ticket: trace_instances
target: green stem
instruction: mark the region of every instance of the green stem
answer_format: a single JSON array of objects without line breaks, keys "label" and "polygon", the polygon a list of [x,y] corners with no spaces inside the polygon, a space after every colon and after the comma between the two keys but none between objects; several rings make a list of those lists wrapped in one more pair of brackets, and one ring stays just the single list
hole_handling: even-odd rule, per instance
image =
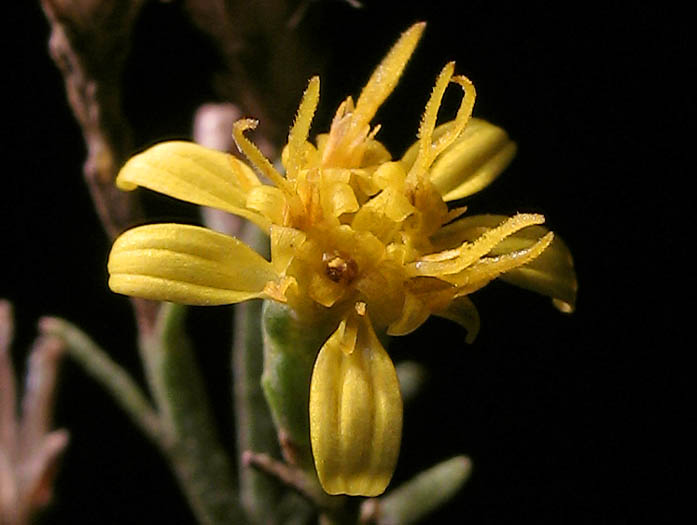
[{"label": "green stem", "polygon": [[[238,457],[242,458],[245,453],[252,452],[257,453],[278,454],[278,444],[274,427],[261,387],[260,380],[263,369],[263,345],[261,329],[262,301],[248,301],[235,306],[233,358],[232,363],[237,437]],[[271,524],[278,523],[278,504],[282,491],[278,482],[267,475],[252,468],[240,460],[239,465],[240,497],[243,505],[251,521],[255,523]],[[241,238],[250,246],[263,256],[268,250],[268,237],[258,228],[251,224],[246,224]]]},{"label": "green stem", "polygon": [[262,377],[262,386],[278,433],[281,446],[286,461],[309,472],[314,472],[314,465],[311,452],[309,430],[309,394],[311,374],[317,353],[330,334],[335,325],[328,323],[318,323],[308,324],[298,317],[294,311],[285,305],[265,300],[262,314],[264,343],[264,371]]},{"label": "green stem", "polygon": [[154,333],[141,339],[141,351],[147,377],[161,416],[168,443],[167,456],[175,471],[180,485],[200,523],[213,525],[246,523],[246,518],[238,505],[236,489],[232,475],[230,461],[220,442],[203,383],[190,342],[186,336],[184,329],[185,308],[178,305],[164,304]]},{"label": "green stem", "polygon": [[45,317],[40,322],[40,329],[43,334],[57,337],[65,342],[68,354],[83,366],[86,371],[109,392],[118,404],[151,441],[164,450],[166,445],[159,416],[139,387],[126,371],[111,359],[106,352],[102,349],[88,336],[77,327],[66,321],[58,318]]}]

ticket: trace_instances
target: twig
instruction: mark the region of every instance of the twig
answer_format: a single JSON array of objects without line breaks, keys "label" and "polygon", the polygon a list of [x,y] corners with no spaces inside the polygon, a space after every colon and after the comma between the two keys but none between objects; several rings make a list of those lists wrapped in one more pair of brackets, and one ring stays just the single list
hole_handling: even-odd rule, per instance
[{"label": "twig", "polygon": [[[87,158],[83,167],[84,177],[101,221],[108,235],[113,238],[126,228],[141,220],[143,216],[136,194],[119,191],[113,183],[119,168],[130,154],[133,148],[130,128],[121,110],[121,76],[128,52],[133,24],[143,4],[144,0],[107,0],[100,2],[81,0],[69,2],[61,0],[41,0],[41,4],[51,27],[49,50],[64,79],[68,101],[81,128],[87,148]],[[140,332],[148,332],[153,329],[157,311],[156,303],[140,300],[133,301]]]},{"label": "twig", "polygon": [[[0,421],[0,448],[3,448],[13,454],[16,447],[16,388],[13,363],[10,354],[10,346],[13,336],[14,328],[11,303],[0,299]],[[0,490],[0,499],[2,496],[2,490]]]},{"label": "twig", "polygon": [[0,523],[8,525],[20,525],[29,523],[32,515],[51,501],[54,480],[59,460],[68,444],[70,434],[64,429],[51,431],[54,393],[60,358],[63,352],[63,342],[51,336],[42,335],[36,340],[30,353],[20,411],[16,409],[18,394],[9,349],[13,326],[10,303],[0,300]]},{"label": "twig", "polygon": [[[288,22],[295,8],[294,3],[283,0],[250,1],[246,0],[184,0],[183,5],[194,25],[210,37],[216,46],[224,63],[215,85],[219,95],[226,100],[234,100],[246,114],[254,117],[262,123],[260,130],[265,135],[254,139],[266,154],[285,142],[288,129],[285,123],[292,119],[300,96],[308,79],[320,71],[327,46],[313,45],[312,39],[314,32],[309,22],[301,27],[291,27]],[[268,138],[267,149],[258,141]]]},{"label": "twig", "polygon": [[49,49],[52,57],[63,76],[69,103],[82,130],[88,152],[84,168],[84,175],[105,229],[113,237],[142,215],[133,194],[118,191],[113,183],[119,167],[132,150],[132,140],[129,126],[121,110],[121,75],[128,52],[132,27],[143,0],[108,0],[104,2],[47,0],[40,0],[51,27]]},{"label": "twig", "polygon": [[[260,523],[274,523],[278,521],[278,502],[281,497],[280,486],[263,474],[248,468],[244,459],[244,453],[251,449],[259,452],[273,453],[279,450],[272,419],[262,391],[260,380],[263,369],[263,345],[261,327],[262,301],[252,301],[236,305],[234,322],[235,332],[232,367],[234,383],[234,395],[238,453],[243,459],[239,469],[240,487],[240,496],[247,512]],[[262,248],[262,238],[266,238],[266,250],[268,250],[268,239],[255,225],[247,224],[243,231],[243,239],[256,249]]]},{"label": "twig", "polygon": [[247,450],[242,455],[242,462],[244,467],[249,468],[250,466],[260,470],[279,481],[283,484],[293,489],[310,501],[315,501],[317,495],[308,481],[307,477],[302,470],[275,459],[265,453],[258,453]]},{"label": "twig", "polygon": [[20,443],[18,443],[20,455],[25,452],[29,453],[40,448],[44,437],[49,433],[52,422],[53,405],[58,369],[59,360],[64,351],[65,344],[63,340],[50,336],[41,336],[35,342],[29,356],[25,388],[22,399],[20,426]]},{"label": "twig", "polygon": [[273,458],[269,454],[245,451],[242,456],[242,462],[245,467],[253,467],[276,479],[284,485],[292,489],[322,510],[333,512],[342,509],[348,498],[340,496],[331,496],[325,493],[318,484],[301,469]]},{"label": "twig", "polygon": [[164,432],[168,441],[167,457],[175,471],[180,485],[200,523],[209,525],[242,524],[247,522],[239,503],[229,458],[220,441],[205,387],[189,340],[184,331],[185,307],[167,302],[161,310],[154,334],[141,339],[141,352],[147,378],[161,417]]},{"label": "twig", "polygon": [[148,438],[161,448],[166,449],[158,414],[137,385],[125,370],[116,363],[92,340],[78,328],[66,321],[57,318],[45,317],[39,321],[39,328],[43,334],[55,336],[65,341],[68,354],[82,364],[86,371],[105,387],[116,401]]}]

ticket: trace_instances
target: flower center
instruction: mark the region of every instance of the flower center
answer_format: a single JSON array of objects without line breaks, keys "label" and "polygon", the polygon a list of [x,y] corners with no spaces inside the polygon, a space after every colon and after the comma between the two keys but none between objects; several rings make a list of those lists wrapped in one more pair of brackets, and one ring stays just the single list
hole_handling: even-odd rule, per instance
[{"label": "flower center", "polygon": [[325,272],[328,278],[334,282],[349,285],[354,279],[358,272],[358,265],[351,257],[343,257],[336,254],[331,254],[325,253],[323,256],[323,261],[325,265]]}]

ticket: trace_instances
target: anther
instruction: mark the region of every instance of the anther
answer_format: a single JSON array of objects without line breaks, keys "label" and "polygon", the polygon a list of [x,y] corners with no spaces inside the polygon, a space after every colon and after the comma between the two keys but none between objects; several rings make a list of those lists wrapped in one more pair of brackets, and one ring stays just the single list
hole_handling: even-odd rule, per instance
[{"label": "anther", "polygon": [[323,260],[326,266],[325,270],[327,277],[334,282],[348,284],[352,283],[358,272],[358,265],[354,260],[348,257],[342,257],[337,255],[327,254],[323,254]]}]

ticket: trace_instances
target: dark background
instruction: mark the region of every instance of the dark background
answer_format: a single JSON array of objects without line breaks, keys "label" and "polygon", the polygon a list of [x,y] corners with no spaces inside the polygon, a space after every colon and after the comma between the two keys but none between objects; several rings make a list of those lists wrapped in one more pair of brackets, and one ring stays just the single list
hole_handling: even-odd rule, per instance
[{"label": "dark background", "polygon": [[[406,7],[403,3],[369,2],[360,10],[340,2],[310,2],[308,19],[314,22],[330,58],[322,78],[322,99],[314,131],[323,129],[340,99],[350,92],[355,95],[398,34],[416,20],[430,23],[402,82],[374,121],[384,123],[380,137],[397,155],[414,139],[419,119],[438,70],[450,59],[476,84],[478,95],[474,114],[504,127],[519,145],[518,158],[497,182],[467,202],[472,213],[544,212],[549,226],[566,240],[574,255],[580,285],[577,312],[569,317],[554,310],[546,299],[496,282],[472,296],[483,318],[480,337],[467,347],[462,329],[434,318],[413,335],[395,340],[391,353],[396,361],[407,357],[428,365],[431,378],[422,396],[406,409],[402,455],[395,477],[396,484],[438,461],[463,452],[473,459],[474,473],[466,487],[430,523],[631,523],[653,502],[662,508],[659,522],[670,521],[672,509],[666,502],[676,475],[676,447],[653,438],[655,431],[670,435],[683,382],[674,350],[684,348],[674,311],[682,241],[674,231],[678,206],[672,190],[685,178],[687,151],[677,144],[688,124],[689,100],[681,88],[688,32],[681,16],[662,7],[552,2],[497,4],[486,2],[432,2],[427,6]],[[15,357],[20,371],[40,315],[59,315],[81,326],[140,378],[129,302],[107,290],[105,261],[110,246],[100,227],[81,177],[84,149],[81,134],[66,103],[61,77],[47,55],[48,26],[36,1],[11,8],[8,23],[18,31],[7,54],[9,93],[2,157],[11,161],[4,171],[1,197],[3,247],[0,295],[14,302],[17,319]],[[44,515],[43,523],[137,523],[153,518],[162,523],[188,523],[192,519],[163,461],[97,384],[69,361],[62,370],[55,425],[71,430],[71,442],[58,478],[54,505]],[[177,2],[150,5],[141,16],[127,70],[125,110],[135,129],[138,148],[165,137],[188,137],[192,113],[199,104],[216,99],[209,80],[216,66],[211,43],[188,23]],[[228,349],[230,308],[191,309],[191,326],[225,437],[233,444],[229,397]],[[294,86],[298,100],[304,86]]]}]

